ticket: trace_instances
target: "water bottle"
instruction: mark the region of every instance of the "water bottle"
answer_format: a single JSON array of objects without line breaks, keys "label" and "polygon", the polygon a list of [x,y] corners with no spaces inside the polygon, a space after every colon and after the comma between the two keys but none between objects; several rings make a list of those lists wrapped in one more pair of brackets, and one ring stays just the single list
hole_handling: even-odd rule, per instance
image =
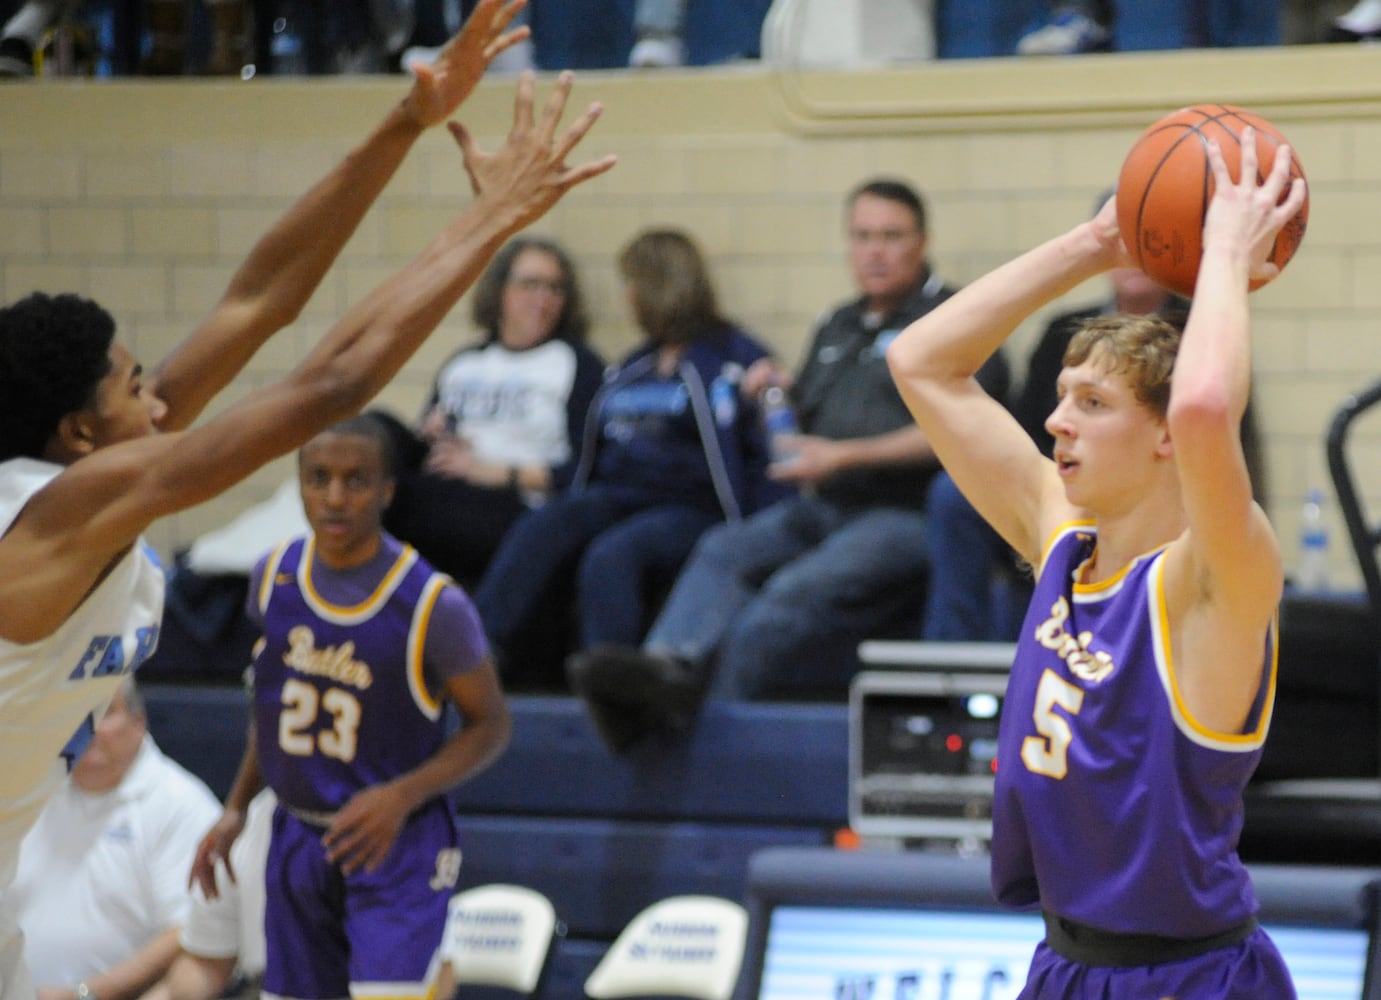
[{"label": "water bottle", "polygon": [[763,391],[760,402],[765,430],[767,435],[770,459],[773,464],[788,464],[799,456],[794,446],[786,438],[801,433],[795,414],[784,390],[779,386],[770,386]]},{"label": "water bottle", "polygon": [[270,43],[271,67],[273,75],[305,75],[308,71],[304,40],[292,15],[293,11],[289,10],[284,14],[275,18],[272,24],[272,31]]},{"label": "water bottle", "polygon": [[729,428],[735,423],[738,411],[738,388],[737,379],[728,371],[716,377],[711,384],[709,390],[711,406],[716,424],[722,428]]},{"label": "water bottle", "polygon": [[1294,582],[1296,588],[1302,592],[1326,592],[1329,588],[1329,536],[1324,514],[1324,498],[1321,490],[1312,489],[1307,492],[1301,516],[1299,553]]}]

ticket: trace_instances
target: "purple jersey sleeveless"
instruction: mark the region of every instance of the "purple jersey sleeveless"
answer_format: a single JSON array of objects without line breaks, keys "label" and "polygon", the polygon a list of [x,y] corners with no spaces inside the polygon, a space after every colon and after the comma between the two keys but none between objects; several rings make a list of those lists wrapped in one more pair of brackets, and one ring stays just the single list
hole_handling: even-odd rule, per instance
[{"label": "purple jersey sleeveless", "polygon": [[429,619],[448,578],[432,570],[411,547],[390,545],[397,557],[364,599],[350,607],[330,603],[314,583],[311,539],[297,539],[279,547],[265,563],[256,598],[264,635],[253,662],[258,759],[265,779],[285,806],[300,813],[328,814],[341,807],[356,791],[411,770],[435,754],[446,737],[440,692],[423,667]]},{"label": "purple jersey sleeveless", "polygon": [[390,780],[431,758],[446,740],[440,692],[444,680],[481,663],[487,651],[472,605],[447,577],[432,570],[413,550],[386,536],[379,556],[360,567],[339,573],[314,564],[311,539],[296,539],[278,547],[259,568],[251,598],[264,632],[254,663],[256,742],[262,774],[279,797],[267,862],[265,992],[279,997],[329,1000],[351,994],[425,998],[460,863],[455,817],[449,800],[440,796],[412,813],[379,870],[348,875],[326,859],[320,836],[331,815],[362,788]]},{"label": "purple jersey sleeveless", "polygon": [[1080,567],[1093,553],[1096,535],[1091,525],[1066,525],[1051,541],[1021,634],[1001,718],[992,851],[992,884],[999,901],[1016,907],[1038,904],[1045,910],[1110,932],[1194,939],[1216,935],[1254,915],[1258,905],[1247,873],[1235,851],[1243,821],[1242,793],[1260,758],[1276,684],[1274,633],[1263,648],[1261,688],[1243,733],[1216,733],[1196,723],[1180,699],[1163,608],[1163,548],[1140,557],[1110,579],[1093,586],[1075,583]]}]

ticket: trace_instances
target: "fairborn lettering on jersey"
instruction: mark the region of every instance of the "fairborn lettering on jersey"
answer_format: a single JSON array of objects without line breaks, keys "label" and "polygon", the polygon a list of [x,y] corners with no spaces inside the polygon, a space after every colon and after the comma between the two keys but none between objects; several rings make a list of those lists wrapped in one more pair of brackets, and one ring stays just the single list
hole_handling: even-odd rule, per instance
[{"label": "fairborn lettering on jersey", "polygon": [[1110,655],[1105,651],[1093,651],[1088,649],[1094,637],[1091,632],[1083,632],[1075,636],[1065,631],[1065,626],[1070,616],[1069,604],[1062,595],[1051,608],[1051,616],[1037,627],[1033,636],[1041,645],[1057,653],[1075,676],[1092,683],[1099,683],[1111,675],[1116,667]]},{"label": "fairborn lettering on jersey", "polygon": [[337,682],[365,690],[372,686],[372,674],[367,664],[354,659],[355,645],[352,641],[347,641],[338,647],[328,647],[318,650],[315,645],[315,635],[308,625],[297,625],[288,632],[289,649],[282,658],[286,665],[302,673],[326,677]]},{"label": "fairborn lettering on jersey", "polygon": [[133,656],[127,666],[122,635],[98,635],[93,637],[86,650],[69,675],[68,680],[82,680],[88,676],[97,677],[125,673],[136,669],[152,655],[158,640],[159,630],[158,626],[146,626],[136,630],[137,645]]}]

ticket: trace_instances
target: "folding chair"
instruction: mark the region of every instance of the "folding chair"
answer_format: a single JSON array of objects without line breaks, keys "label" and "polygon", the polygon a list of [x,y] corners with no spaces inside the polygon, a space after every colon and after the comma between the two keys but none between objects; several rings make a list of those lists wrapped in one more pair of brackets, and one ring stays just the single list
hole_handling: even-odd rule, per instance
[{"label": "folding chair", "polygon": [[517,885],[493,883],[460,892],[451,898],[440,958],[450,964],[453,983],[504,987],[526,995],[532,995],[537,991],[557,939],[565,935],[565,927],[558,921],[552,903],[540,892]]},{"label": "folding chair", "polygon": [[685,895],[666,898],[644,909],[626,926],[587,979],[583,990],[594,1000],[627,997],[673,997],[691,1000],[728,1000],[733,995],[744,954],[748,917],[743,906],[727,899],[700,895]]},{"label": "folding chair", "polygon": [[1348,455],[1348,441],[1354,422],[1367,411],[1381,402],[1381,382],[1377,382],[1361,392],[1347,397],[1335,412],[1326,435],[1325,446],[1329,469],[1336,491],[1340,509],[1365,586],[1370,614],[1375,628],[1381,629],[1381,563],[1378,559],[1378,551],[1381,547],[1381,522],[1373,518],[1365,508]]}]

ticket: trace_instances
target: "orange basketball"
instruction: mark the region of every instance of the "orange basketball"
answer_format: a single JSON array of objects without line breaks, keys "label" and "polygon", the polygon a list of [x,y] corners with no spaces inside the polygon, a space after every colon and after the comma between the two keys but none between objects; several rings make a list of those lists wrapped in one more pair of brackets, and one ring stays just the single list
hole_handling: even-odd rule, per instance
[{"label": "orange basketball", "polygon": [[[1159,120],[1139,137],[1122,165],[1117,186],[1117,214],[1120,232],[1139,268],[1160,284],[1186,297],[1192,296],[1200,264],[1204,218],[1215,189],[1207,154],[1207,140],[1217,139],[1232,179],[1240,177],[1240,136],[1246,125],[1255,129],[1259,180],[1269,173],[1278,147],[1289,142],[1271,122],[1253,113],[1229,105],[1203,104],[1177,110]],[[1307,192],[1304,205],[1280,230],[1269,258],[1282,270],[1300,245],[1306,229],[1309,207]],[[1292,144],[1291,177],[1304,176]],[[1266,282],[1253,281],[1249,287],[1253,290]]]}]

